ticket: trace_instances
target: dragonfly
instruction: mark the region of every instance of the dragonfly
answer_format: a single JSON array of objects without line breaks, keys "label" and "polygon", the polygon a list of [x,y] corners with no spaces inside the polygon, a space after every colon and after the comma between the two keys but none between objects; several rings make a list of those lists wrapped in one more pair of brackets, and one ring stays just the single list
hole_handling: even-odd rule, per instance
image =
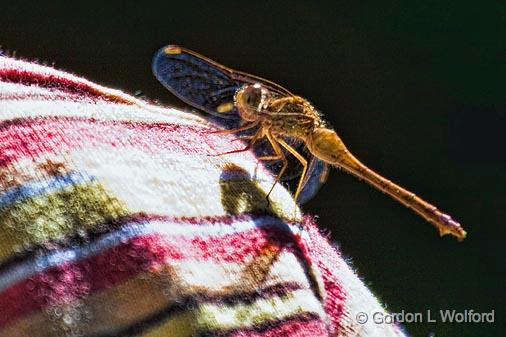
[{"label": "dragonfly", "polygon": [[[169,45],[162,48],[155,54],[152,67],[155,77],[172,93],[184,102],[220,121],[224,129],[217,132],[226,133],[246,134],[243,138],[249,141],[245,148],[227,153],[251,150],[255,150],[261,161],[272,163],[278,170],[274,184],[266,197],[268,197],[274,186],[282,180],[299,176],[294,198],[299,203],[305,202],[313,197],[326,179],[330,166],[338,167],[388,195],[416,213],[437,228],[441,236],[449,234],[454,236],[460,241],[466,237],[466,232],[458,222],[415,194],[389,180],[367,167],[350,152],[336,132],[330,128],[318,110],[306,99],[292,93],[276,83],[251,74],[229,68],[193,51],[177,45]],[[298,169],[290,170],[294,166]]]}]

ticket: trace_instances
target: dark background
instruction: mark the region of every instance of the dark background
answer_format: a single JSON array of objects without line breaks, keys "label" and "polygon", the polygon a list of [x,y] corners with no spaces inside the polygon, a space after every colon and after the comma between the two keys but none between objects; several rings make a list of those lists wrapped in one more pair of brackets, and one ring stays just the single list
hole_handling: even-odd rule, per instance
[{"label": "dark background", "polygon": [[468,238],[462,244],[450,237],[439,238],[434,228],[394,201],[350,176],[334,170],[318,195],[304,207],[307,212],[319,215],[319,226],[327,229],[366,283],[393,312],[415,312],[444,309],[472,309],[479,312],[495,311],[495,324],[417,323],[405,325],[409,333],[420,336],[503,336],[505,328],[504,306],[506,185],[505,127],[506,113],[506,5],[501,1],[342,1],[243,2],[237,1],[180,1],[116,3],[103,1],[87,1],[81,5],[50,2],[3,2],[0,11],[0,43],[3,48],[25,59],[46,62],[94,81],[132,93],[140,90],[149,98],[182,107],[151,75],[151,57],[156,50],[169,43],[181,44],[229,66],[271,79],[308,98],[321,110],[353,152],[372,168],[430,201],[460,220],[468,232]]}]

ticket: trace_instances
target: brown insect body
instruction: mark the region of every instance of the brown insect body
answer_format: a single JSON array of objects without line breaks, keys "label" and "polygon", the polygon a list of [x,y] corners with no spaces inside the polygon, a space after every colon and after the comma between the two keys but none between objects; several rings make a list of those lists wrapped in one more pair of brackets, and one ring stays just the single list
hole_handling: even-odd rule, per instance
[{"label": "brown insect body", "polygon": [[465,239],[466,233],[461,226],[448,215],[440,211],[434,206],[420,198],[413,193],[399,186],[368,168],[350,153],[336,132],[326,127],[319,114],[307,100],[299,96],[276,97],[260,84],[245,86],[236,93],[235,100],[235,105],[243,119],[251,122],[245,126],[241,130],[259,126],[257,133],[252,137],[249,148],[259,139],[265,137],[270,141],[276,155],[262,158],[262,160],[282,160],[284,164],[276,179],[276,184],[285,171],[287,163],[285,156],[281,150],[279,144],[290,152],[300,161],[304,168],[295,195],[296,200],[300,192],[307,167],[307,161],[278,136],[286,136],[298,138],[304,141],[311,154],[331,165],[337,166],[372,185],[414,211],[439,229],[440,235],[451,234],[461,240]]}]

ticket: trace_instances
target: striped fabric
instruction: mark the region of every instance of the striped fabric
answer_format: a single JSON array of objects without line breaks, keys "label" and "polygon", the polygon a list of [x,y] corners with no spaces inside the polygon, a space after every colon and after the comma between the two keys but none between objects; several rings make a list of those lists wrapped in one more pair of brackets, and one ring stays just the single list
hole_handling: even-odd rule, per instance
[{"label": "striped fabric", "polygon": [[103,337],[110,336],[182,337],[199,336],[259,337],[276,336],[403,336],[396,325],[356,322],[357,312],[383,312],[381,307],[317,228],[312,218],[301,214],[287,190],[277,184],[267,204],[265,197],[274,179],[249,151],[221,157],[217,154],[244,147],[230,135],[211,134],[212,126],[191,114],[157,106],[54,69],[0,56],[0,336],[10,337],[83,336]]}]

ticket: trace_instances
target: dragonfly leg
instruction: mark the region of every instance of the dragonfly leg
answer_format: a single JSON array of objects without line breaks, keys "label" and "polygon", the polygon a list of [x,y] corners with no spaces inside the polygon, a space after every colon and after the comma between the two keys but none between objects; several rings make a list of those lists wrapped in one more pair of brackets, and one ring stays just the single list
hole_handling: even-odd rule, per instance
[{"label": "dragonfly leg", "polygon": [[237,150],[230,151],[218,154],[215,156],[219,156],[247,151],[251,149],[258,139],[262,138],[263,134],[263,130],[264,129],[260,128],[258,130],[253,137],[252,137],[250,142],[245,148]]},{"label": "dragonfly leg", "polygon": [[229,134],[236,133],[250,129],[258,125],[259,123],[258,119],[257,121],[251,122],[253,123],[246,124],[240,127],[232,129],[222,129],[210,131],[209,133],[214,134]]},{"label": "dragonfly leg", "polygon": [[277,160],[281,160],[282,158],[278,155],[274,155],[272,156],[266,156],[258,157],[258,160],[264,161]]},{"label": "dragonfly leg", "polygon": [[276,141],[288,151],[296,158],[299,160],[303,167],[299,180],[296,192],[294,197],[296,202],[302,189],[302,184],[305,178],[306,173],[308,165],[306,159],[282,139],[276,139]]},{"label": "dragonfly leg", "polygon": [[279,145],[279,140],[278,140],[272,135],[270,131],[266,131],[266,136],[270,143],[273,148],[274,151],[279,158],[276,159],[281,159],[283,163],[283,165],[276,178],[274,183],[266,196],[267,200],[268,200],[269,196],[273,190],[275,186],[280,180],[288,166],[288,162],[285,155],[281,149]]},{"label": "dragonfly leg", "polygon": [[250,135],[246,136],[239,136],[236,138],[231,141],[233,142],[235,141],[250,140],[254,138],[254,135]]}]

